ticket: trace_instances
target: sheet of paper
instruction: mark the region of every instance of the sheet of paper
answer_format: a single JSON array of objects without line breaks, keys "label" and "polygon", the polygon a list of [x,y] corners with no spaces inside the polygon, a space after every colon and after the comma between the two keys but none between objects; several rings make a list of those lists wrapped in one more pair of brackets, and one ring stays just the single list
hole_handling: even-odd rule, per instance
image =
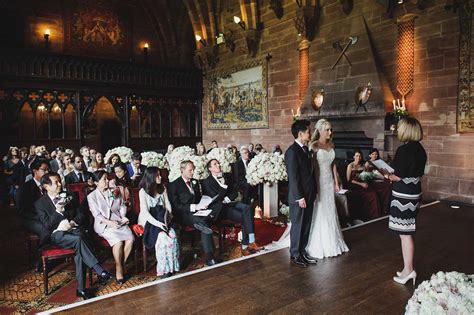
[{"label": "sheet of paper", "polygon": [[196,208],[200,208],[201,209],[205,208],[211,204],[218,196],[219,195],[217,195],[212,198],[210,196],[204,195],[201,198],[200,202],[196,205]]},{"label": "sheet of paper", "polygon": [[337,194],[341,194],[342,195],[348,192],[348,190],[346,189],[340,189],[337,193]]},{"label": "sheet of paper", "polygon": [[200,210],[194,213],[195,216],[208,216],[212,211],[212,209],[208,210]]},{"label": "sheet of paper", "polygon": [[381,159],[380,159],[373,161],[368,161],[375,166],[378,170],[383,169],[387,170],[390,173],[394,173],[394,169],[390,166],[384,161]]}]

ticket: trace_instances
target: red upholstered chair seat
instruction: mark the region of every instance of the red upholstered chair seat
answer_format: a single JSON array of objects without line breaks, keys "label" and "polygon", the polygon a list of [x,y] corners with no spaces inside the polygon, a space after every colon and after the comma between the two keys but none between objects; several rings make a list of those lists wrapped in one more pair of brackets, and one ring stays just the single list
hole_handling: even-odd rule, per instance
[{"label": "red upholstered chair seat", "polygon": [[77,193],[78,194],[79,202],[82,203],[87,196],[86,195],[86,189],[88,185],[89,184],[85,182],[83,183],[76,183],[68,184],[67,186],[67,190],[73,193]]},{"label": "red upholstered chair seat", "polygon": [[59,247],[55,246],[47,249],[44,249],[42,252],[42,257],[46,257],[51,258],[58,256],[70,255],[74,255],[75,254],[75,250],[71,249],[66,249]]}]

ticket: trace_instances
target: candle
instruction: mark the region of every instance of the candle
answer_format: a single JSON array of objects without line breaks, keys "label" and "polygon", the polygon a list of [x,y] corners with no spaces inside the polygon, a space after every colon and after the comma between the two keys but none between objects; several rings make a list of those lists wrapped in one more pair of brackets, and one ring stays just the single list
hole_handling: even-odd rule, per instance
[{"label": "candle", "polygon": [[396,109],[396,103],[395,99],[391,102],[393,103],[393,108],[395,112]]},{"label": "candle", "polygon": [[397,104],[399,108],[400,106],[400,99],[397,99]]},{"label": "candle", "polygon": [[295,117],[294,112],[293,108],[292,110],[291,108],[292,116]]},{"label": "candle", "polygon": [[402,102],[402,109],[405,110],[406,109],[405,106],[405,100],[403,97]]}]

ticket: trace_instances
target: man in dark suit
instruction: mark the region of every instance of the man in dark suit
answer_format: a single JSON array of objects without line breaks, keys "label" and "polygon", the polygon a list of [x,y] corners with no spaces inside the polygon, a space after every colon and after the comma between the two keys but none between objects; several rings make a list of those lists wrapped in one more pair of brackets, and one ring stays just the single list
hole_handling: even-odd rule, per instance
[{"label": "man in dark suit", "polygon": [[43,159],[44,160],[37,159],[30,165],[33,173],[33,178],[24,183],[20,188],[18,195],[17,205],[18,207],[18,213],[20,217],[22,225],[26,231],[30,232],[39,236],[40,238],[40,247],[47,243],[50,235],[44,231],[44,229],[37,213],[35,209],[34,204],[43,194],[41,183],[41,179],[45,174],[49,172],[49,165],[47,161]]},{"label": "man in dark suit", "polygon": [[85,165],[83,159],[79,156],[75,156],[74,161],[74,170],[66,175],[65,177],[65,181],[66,185],[74,183],[78,183],[87,182],[91,179],[92,179],[92,174],[86,170]]},{"label": "man in dark suit", "polygon": [[217,220],[226,219],[242,224],[242,247],[241,251],[243,256],[246,256],[263,249],[255,243],[255,236],[253,226],[253,216],[251,206],[241,202],[234,201],[237,196],[237,191],[233,186],[231,181],[224,178],[221,169],[219,161],[216,159],[211,159],[206,166],[210,175],[202,182],[203,194],[212,197],[218,196],[216,200],[212,202],[209,206],[213,211],[212,213]]},{"label": "man in dark suit", "polygon": [[131,162],[127,164],[127,171],[131,180],[136,184],[140,181],[146,169],[145,165],[141,164],[142,158],[141,153],[137,152],[136,152],[134,153],[133,153],[131,158]]},{"label": "man in dark suit", "polygon": [[87,299],[93,297],[92,293],[85,290],[85,277],[86,269],[84,265],[94,269],[98,275],[100,280],[105,281],[112,276],[100,266],[97,259],[93,253],[92,247],[87,240],[87,238],[81,228],[81,224],[84,222],[85,218],[79,214],[75,210],[64,198],[60,196],[61,186],[61,181],[60,176],[56,173],[49,173],[42,176],[41,183],[46,192],[42,197],[35,202],[35,208],[43,225],[44,232],[50,235],[52,244],[68,249],[74,249],[76,252],[74,260],[76,267],[77,290],[76,292],[77,296]]},{"label": "man in dark suit", "polygon": [[242,190],[243,194],[242,198],[242,202],[246,204],[250,204],[252,199],[256,198],[257,194],[257,187],[250,185],[247,181],[246,176],[248,164],[250,161],[250,152],[246,147],[242,147],[240,151],[241,157],[236,164],[236,173],[235,180],[237,184],[237,189]]},{"label": "man in dark suit", "polygon": [[59,147],[54,151],[56,151],[56,155],[55,158],[50,161],[50,165],[52,173],[53,172],[58,172],[62,165],[62,158],[63,156],[65,151],[64,147]]},{"label": "man in dark suit", "polygon": [[201,196],[199,185],[196,181],[192,179],[194,172],[194,165],[191,161],[187,160],[180,163],[181,176],[172,182],[170,183],[169,194],[170,200],[177,222],[185,226],[192,226],[201,232],[201,238],[203,249],[206,255],[206,265],[214,265],[217,263],[213,254],[214,249],[212,237],[212,231],[210,228],[212,217],[195,216],[194,212],[205,209],[198,206]]},{"label": "man in dark suit", "polygon": [[310,139],[310,122],[306,120],[296,120],[291,127],[291,132],[295,139],[294,143],[289,147],[285,154],[285,160],[288,176],[288,200],[290,211],[291,228],[290,233],[290,250],[291,262],[302,267],[307,267],[308,264],[316,264],[316,259],[308,255],[305,250],[307,245],[311,226],[313,211],[313,204],[315,199],[316,193],[314,174],[311,162],[311,155],[307,146]]}]

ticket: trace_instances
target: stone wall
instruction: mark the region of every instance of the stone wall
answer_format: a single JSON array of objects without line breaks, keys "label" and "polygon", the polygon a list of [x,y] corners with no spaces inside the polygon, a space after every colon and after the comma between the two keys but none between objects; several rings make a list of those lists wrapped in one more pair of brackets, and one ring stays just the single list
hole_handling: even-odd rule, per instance
[{"label": "stone wall", "polygon": [[[474,166],[470,161],[474,160],[474,134],[457,134],[456,129],[456,114],[458,71],[459,14],[444,10],[445,0],[431,1],[423,11],[408,3],[397,7],[394,18],[388,18],[384,8],[375,1],[355,1],[353,11],[348,15],[344,14],[339,0],[323,0],[319,28],[309,48],[310,72],[309,90],[324,87],[328,92],[338,88],[345,90],[346,95],[339,94],[340,100],[329,104],[347,104],[347,112],[355,111],[352,91],[363,81],[361,76],[372,73],[375,59],[378,73],[382,73],[388,85],[388,91],[376,91],[385,111],[390,111],[391,92],[397,97],[395,86],[396,82],[397,32],[396,18],[408,13],[414,13],[419,16],[415,21],[415,73],[414,90],[407,98],[408,112],[420,119],[424,129],[424,146],[428,153],[427,174],[423,181],[425,199],[454,199],[470,203],[474,202]],[[280,144],[284,150],[293,141],[289,129],[293,118],[291,112],[303,104],[298,95],[298,45],[301,40],[294,26],[296,4],[292,1],[284,1],[284,16],[279,20],[266,4],[261,9],[262,21],[264,25],[258,58],[262,58],[269,53],[272,57],[269,62],[268,83],[269,128],[248,130],[208,130],[206,122],[207,116],[207,105],[206,94],[203,109],[203,141],[207,147],[214,138],[222,146],[231,143],[239,146],[248,142],[261,143],[270,151],[273,144]],[[246,54],[245,39],[239,36],[239,26],[231,23],[231,17],[239,14],[237,5],[227,7],[225,28],[232,28],[237,36],[235,53],[231,53],[223,46],[219,47],[219,62],[216,69],[226,69],[253,60]],[[362,41],[350,48],[346,54],[353,64],[351,68],[343,58],[334,70],[330,69],[340,53],[339,49],[333,48],[332,43],[336,41],[346,42],[348,36],[357,35]],[[337,128],[351,128],[351,118],[344,122],[337,121]],[[383,134],[377,133],[376,138],[379,148],[383,142]],[[364,130],[371,134],[372,125],[367,125]],[[364,18],[369,31],[365,32]],[[368,35],[372,41],[372,47],[368,43]],[[324,104],[321,116],[325,115]],[[378,89],[384,89],[383,82]],[[375,48],[371,52],[368,47]]]}]

